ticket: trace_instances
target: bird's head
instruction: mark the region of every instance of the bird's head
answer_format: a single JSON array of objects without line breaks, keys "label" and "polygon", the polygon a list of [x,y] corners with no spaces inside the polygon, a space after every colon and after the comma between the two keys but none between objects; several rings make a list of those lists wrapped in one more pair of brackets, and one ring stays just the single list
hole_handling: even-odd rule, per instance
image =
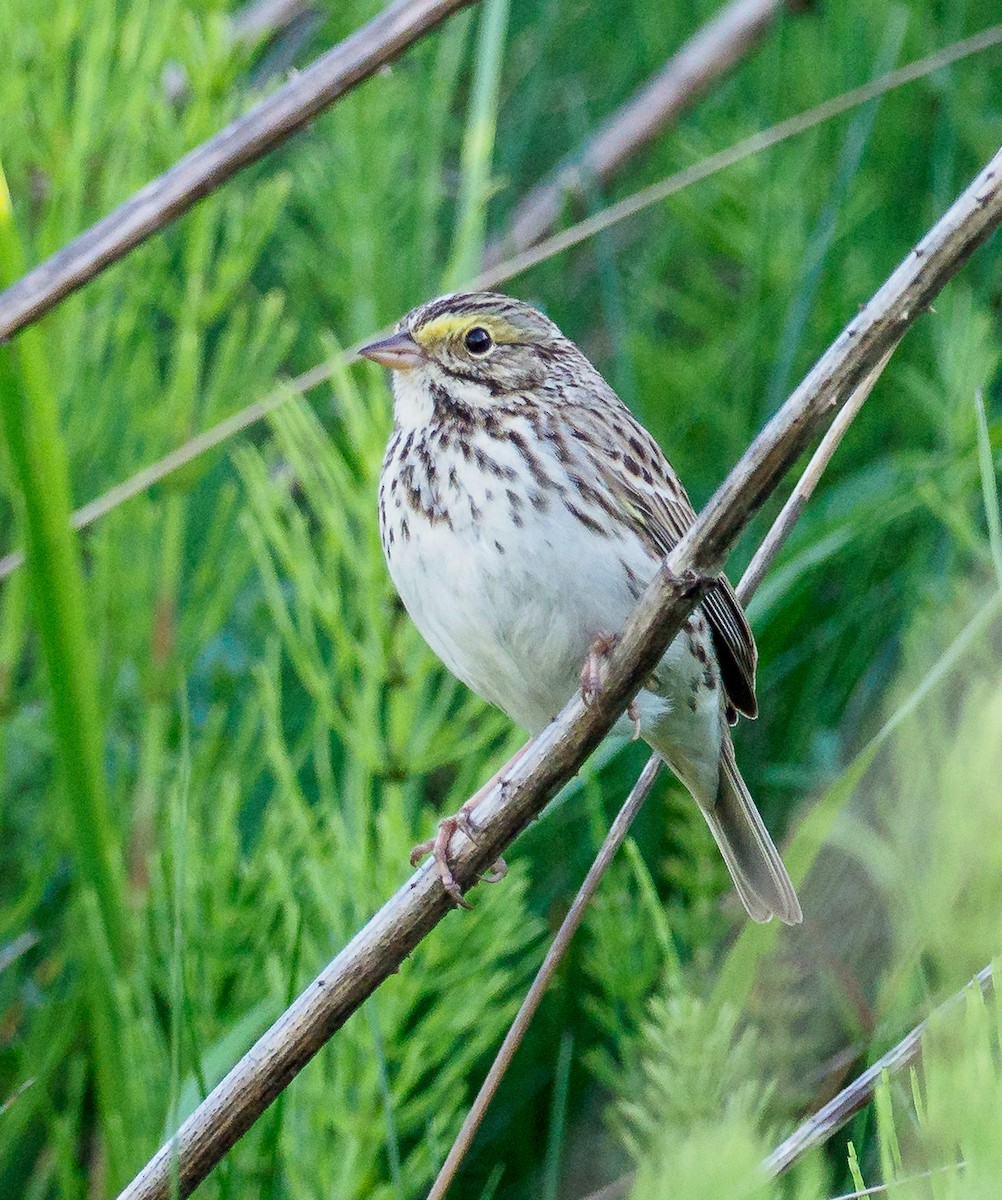
[{"label": "bird's head", "polygon": [[484,292],[448,295],[414,309],[401,320],[394,335],[361,348],[360,355],[391,368],[399,418],[410,416],[416,422],[420,412],[426,421],[445,393],[454,405],[478,410],[531,393],[559,379],[561,372],[584,360],[578,350],[564,337],[554,323],[530,305],[498,293]]}]

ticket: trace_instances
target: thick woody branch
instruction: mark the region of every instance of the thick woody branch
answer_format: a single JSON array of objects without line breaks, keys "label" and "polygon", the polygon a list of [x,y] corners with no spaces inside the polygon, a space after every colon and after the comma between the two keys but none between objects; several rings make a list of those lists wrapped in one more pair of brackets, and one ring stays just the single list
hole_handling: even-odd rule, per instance
[{"label": "thick woody branch", "polygon": [[[577,695],[534,741],[506,777],[494,786],[477,808],[478,843],[457,834],[454,840],[454,873],[462,888],[471,887],[579,768],[641,685],[725,561],[738,536],[793,463],[976,248],[1002,223],[1002,150],[849,325],[747,451],[646,590],[608,661],[602,706],[587,707]],[[446,914],[450,905],[431,862],[421,867],[353,939],[234,1068],[122,1194],[122,1200],[165,1200],[171,1191],[172,1158],[175,1162],[181,1195],[187,1195],[314,1054]]]},{"label": "thick woody branch", "polygon": [[475,0],[397,0],[376,17],[222,131],[192,151],[109,214],[0,294],[0,343],[46,313],[60,301],[179,216],[245,166],[265,155],[338,99],[396,57],[450,15]]},{"label": "thick woody branch", "polygon": [[509,231],[485,252],[485,265],[492,266],[506,254],[527,249],[550,231],[557,222],[568,197],[579,196],[591,180],[605,181],[706,93],[713,83],[733,67],[762,37],[784,7],[795,7],[786,0],[734,0],[702,27],[669,60],[661,70],[611,116],[584,146],[520,202],[513,214]]},{"label": "thick woody branch", "polygon": [[[590,901],[654,782],[662,761],[653,754],[620,810],[549,949],[448,1154],[426,1200],[442,1200],[474,1138],[475,1133],[540,1004],[549,981],[553,978]],[[846,429],[858,413],[891,355],[889,351],[842,407],[742,577],[736,591],[742,606],[747,606],[808,501],[839,444]]]}]

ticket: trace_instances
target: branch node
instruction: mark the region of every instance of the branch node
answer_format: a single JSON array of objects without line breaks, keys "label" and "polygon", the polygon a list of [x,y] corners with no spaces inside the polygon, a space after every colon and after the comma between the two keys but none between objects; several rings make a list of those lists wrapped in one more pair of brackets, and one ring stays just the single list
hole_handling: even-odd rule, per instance
[{"label": "branch node", "polygon": [[706,592],[714,581],[712,577],[700,573],[693,569],[687,569],[680,574],[675,573],[670,565],[670,561],[667,557],[662,560],[660,571],[663,578],[668,587],[680,598],[688,598]]}]

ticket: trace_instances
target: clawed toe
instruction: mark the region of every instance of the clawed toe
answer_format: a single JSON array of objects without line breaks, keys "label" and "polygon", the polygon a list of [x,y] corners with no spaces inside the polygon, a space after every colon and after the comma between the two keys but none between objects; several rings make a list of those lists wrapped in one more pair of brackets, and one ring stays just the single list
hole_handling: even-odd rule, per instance
[{"label": "clawed toe", "polygon": [[448,863],[443,860],[437,860],[439,874],[443,887],[457,907],[469,910],[473,907],[466,900],[458,883],[453,875]]},{"label": "clawed toe", "polygon": [[616,638],[610,635],[601,634],[596,637],[589,650],[582,668],[580,679],[580,687],[582,699],[586,705],[591,706],[600,696],[603,689],[605,670],[605,659],[615,644]]},{"label": "clawed toe", "polygon": [[417,867],[418,863],[428,855],[432,853],[435,845],[435,839],[432,838],[418,844],[413,847],[410,853],[409,859],[411,867]]},{"label": "clawed toe", "polygon": [[492,884],[497,883],[504,879],[508,872],[507,864],[503,858],[499,858],[481,877],[484,882]]},{"label": "clawed toe", "polygon": [[472,821],[469,809],[465,805],[459,809],[452,819],[455,823],[455,827],[461,830],[475,845],[480,845],[476,835],[476,831]]},{"label": "clawed toe", "polygon": [[642,730],[640,712],[636,696],[630,703],[627,709],[627,714],[633,724],[633,732],[632,741],[636,741],[640,739]]},{"label": "clawed toe", "polygon": [[[590,647],[581,671],[580,688],[582,699],[586,706],[590,707],[600,700],[603,689],[606,669],[606,658],[619,639],[616,635],[599,634]],[[627,707],[627,713],[633,724],[633,741],[638,740],[641,736],[641,717],[636,697]]]},{"label": "clawed toe", "polygon": [[[472,821],[471,813],[495,785],[505,787],[505,775],[518,761],[531,743],[526,743],[512,757],[479,791],[464,804],[455,815],[442,820],[435,837],[415,846],[409,855],[412,868],[429,854],[433,856],[438,874],[444,888],[457,906],[469,908],[461,889],[453,874],[449,859],[449,853],[452,836],[458,828],[475,844],[479,845],[478,831]],[[482,877],[485,882],[498,882],[507,874],[507,865],[500,857]],[[606,653],[611,641],[601,653]]]},{"label": "clawed toe", "polygon": [[460,820],[456,817],[449,817],[442,820],[435,838],[432,852],[443,887],[457,906],[469,909],[470,905],[465,899],[459,885],[454,876],[449,861],[449,850],[453,833],[460,827]]},{"label": "clawed toe", "polygon": [[[452,871],[449,859],[449,851],[453,834],[459,829],[476,843],[469,811],[464,807],[453,816],[445,818],[441,821],[435,837],[415,846],[410,853],[410,866],[415,867],[427,855],[432,854],[443,887],[456,905],[467,909],[471,907],[464,897],[461,889]],[[497,873],[498,863],[491,870],[491,874],[501,878],[506,871],[502,860],[498,861],[504,869],[501,873]],[[490,882],[497,881],[491,877]]]}]

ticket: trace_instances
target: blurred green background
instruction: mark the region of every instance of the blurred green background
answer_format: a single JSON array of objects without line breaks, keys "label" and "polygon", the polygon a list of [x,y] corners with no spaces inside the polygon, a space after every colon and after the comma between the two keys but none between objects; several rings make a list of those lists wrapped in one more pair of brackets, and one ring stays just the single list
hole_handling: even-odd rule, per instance
[{"label": "blurred green background", "polygon": [[[317,362],[333,361],[331,381],[104,517],[76,541],[84,583],[53,541],[0,585],[0,1195],[41,1199],[113,1196],[230,1065],[407,875],[407,851],[520,744],[520,734],[446,675],[397,604],[381,560],[373,495],[392,410],[382,371],[335,365],[338,351],[476,272],[485,241],[504,233],[518,200],[663,64],[719,3],[491,1],[458,17],[1,351],[0,553],[25,545],[30,511],[65,518],[61,460],[76,507]],[[635,1170],[641,1197],[818,1196],[937,1170],[900,1195],[995,1196],[1002,1168],[998,1013],[972,1002],[942,1028],[922,1076],[899,1081],[781,1187],[756,1178],[755,1163],[788,1130],[998,952],[1002,887],[1002,542],[990,535],[1002,438],[999,323],[1002,241],[981,250],[904,341],[750,610],[761,653],[759,720],[736,731],[741,768],[803,886],[805,925],[796,931],[748,927],[702,820],[676,786],[661,780],[610,873],[450,1195],[571,1200]],[[665,447],[698,508],[813,360],[1002,142],[999,47],[929,75],[731,168],[510,281],[506,290],[542,306],[591,356]],[[506,882],[474,892],[474,911],[450,915],[237,1146],[198,1194],[208,1197],[411,1198],[425,1193],[512,1014],[645,752],[611,744],[513,850]],[[321,4],[272,36],[239,40],[221,0],[0,3],[0,160],[13,207],[0,215],[3,283],[59,246],[378,10],[376,1]],[[569,222],[775,122],[1000,20],[1002,0],[874,0],[785,14],[732,73],[627,166],[566,209]],[[735,580],[781,501],[777,496],[734,555]]]}]

